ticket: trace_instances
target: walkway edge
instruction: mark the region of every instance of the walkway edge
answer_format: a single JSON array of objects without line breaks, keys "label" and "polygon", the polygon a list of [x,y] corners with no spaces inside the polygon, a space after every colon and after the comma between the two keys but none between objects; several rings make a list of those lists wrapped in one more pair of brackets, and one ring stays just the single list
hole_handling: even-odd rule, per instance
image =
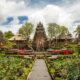
[{"label": "walkway edge", "polygon": [[48,70],[48,72],[52,80],[53,80],[53,78],[50,72],[47,64],[45,60],[44,60]]},{"label": "walkway edge", "polygon": [[27,79],[25,80],[29,80],[29,75],[30,77],[31,71],[28,75]]},{"label": "walkway edge", "polygon": [[29,77],[32,71],[32,69],[35,63],[36,59],[35,60],[32,66],[31,71],[28,75],[26,80],[29,80]]}]

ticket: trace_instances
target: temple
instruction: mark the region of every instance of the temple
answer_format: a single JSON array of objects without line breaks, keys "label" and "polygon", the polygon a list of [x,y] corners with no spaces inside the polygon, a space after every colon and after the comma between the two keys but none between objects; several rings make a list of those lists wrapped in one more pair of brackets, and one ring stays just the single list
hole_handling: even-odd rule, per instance
[{"label": "temple", "polygon": [[33,43],[32,45],[34,50],[39,51],[44,51],[47,47],[47,39],[44,28],[42,23],[40,22],[37,26],[36,31],[34,36]]}]

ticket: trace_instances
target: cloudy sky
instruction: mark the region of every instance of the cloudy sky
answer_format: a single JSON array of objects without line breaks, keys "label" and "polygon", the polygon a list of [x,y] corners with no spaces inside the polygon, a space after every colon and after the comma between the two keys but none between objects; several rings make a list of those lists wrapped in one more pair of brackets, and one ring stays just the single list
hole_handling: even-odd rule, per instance
[{"label": "cloudy sky", "polygon": [[2,30],[4,32],[9,30],[14,31],[12,32],[16,34],[18,30],[21,26],[23,24],[27,21],[33,23],[36,28],[36,24],[41,21],[44,25],[45,29],[47,29],[47,24],[50,22],[55,22],[60,25],[63,25],[69,28],[69,31],[72,33],[75,29],[78,24],[80,24],[80,0],[0,0],[0,30]]}]

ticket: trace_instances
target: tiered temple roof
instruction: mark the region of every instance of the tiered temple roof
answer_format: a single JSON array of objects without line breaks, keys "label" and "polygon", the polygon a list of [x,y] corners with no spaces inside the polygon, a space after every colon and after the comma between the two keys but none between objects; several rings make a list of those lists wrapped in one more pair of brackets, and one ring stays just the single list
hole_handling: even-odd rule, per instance
[{"label": "tiered temple roof", "polygon": [[46,43],[47,39],[43,25],[42,23],[41,25],[41,21],[37,26],[36,30],[33,41],[33,48],[38,51],[40,51],[46,48]]}]

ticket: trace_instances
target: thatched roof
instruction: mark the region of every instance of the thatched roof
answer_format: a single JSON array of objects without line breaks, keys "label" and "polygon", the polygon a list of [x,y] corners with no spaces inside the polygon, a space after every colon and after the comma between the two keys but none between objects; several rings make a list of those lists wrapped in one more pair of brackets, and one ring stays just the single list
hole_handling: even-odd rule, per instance
[{"label": "thatched roof", "polygon": [[18,35],[15,35],[9,39],[7,40],[11,41],[15,41],[13,40],[18,41],[22,41],[27,40],[20,34],[16,34]]},{"label": "thatched roof", "polygon": [[65,35],[67,36],[60,36],[59,40],[60,39],[72,39],[72,37]]},{"label": "thatched roof", "polygon": [[62,35],[57,38],[60,39],[70,39],[71,41],[72,37],[69,33],[68,35]]}]

